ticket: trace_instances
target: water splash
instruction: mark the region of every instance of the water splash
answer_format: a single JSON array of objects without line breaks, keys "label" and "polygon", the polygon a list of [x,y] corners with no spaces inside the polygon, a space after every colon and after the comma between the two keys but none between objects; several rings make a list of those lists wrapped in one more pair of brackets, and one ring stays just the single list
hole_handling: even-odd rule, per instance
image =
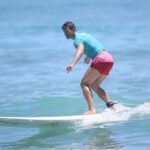
[{"label": "water splash", "polygon": [[82,121],[82,123],[80,123],[80,126],[84,126],[89,125],[100,123],[110,123],[114,122],[127,121],[132,118],[136,117],[139,118],[143,116],[148,115],[150,114],[150,103],[146,103],[142,104],[136,107],[129,107],[122,104],[118,104],[115,106],[116,110],[117,111],[113,111],[109,109],[105,109],[103,112],[92,118],[87,119]]},{"label": "water splash", "polygon": [[141,105],[136,107],[134,110],[134,113],[140,116],[142,116],[149,115],[150,113],[150,103],[145,103]]}]

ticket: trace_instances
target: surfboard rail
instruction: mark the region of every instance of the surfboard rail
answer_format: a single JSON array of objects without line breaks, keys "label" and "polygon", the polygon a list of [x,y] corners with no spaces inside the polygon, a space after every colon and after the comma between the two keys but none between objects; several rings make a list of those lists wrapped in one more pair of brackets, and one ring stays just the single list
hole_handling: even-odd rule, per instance
[{"label": "surfboard rail", "polygon": [[19,120],[17,121],[21,120],[24,121],[22,120],[27,121],[70,121],[83,120],[93,118],[97,116],[97,114],[93,114],[95,115],[79,115],[65,116],[60,116],[46,117],[10,117],[0,116],[0,121],[3,121],[6,120],[4,121],[8,120],[6,121],[13,120]]}]

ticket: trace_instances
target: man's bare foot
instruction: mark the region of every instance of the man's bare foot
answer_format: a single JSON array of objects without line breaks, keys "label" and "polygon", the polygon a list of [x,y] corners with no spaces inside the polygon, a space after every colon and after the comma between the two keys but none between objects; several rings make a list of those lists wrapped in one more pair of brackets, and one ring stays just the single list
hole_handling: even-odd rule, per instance
[{"label": "man's bare foot", "polygon": [[96,110],[90,110],[86,112],[85,111],[84,115],[89,115],[96,114]]}]

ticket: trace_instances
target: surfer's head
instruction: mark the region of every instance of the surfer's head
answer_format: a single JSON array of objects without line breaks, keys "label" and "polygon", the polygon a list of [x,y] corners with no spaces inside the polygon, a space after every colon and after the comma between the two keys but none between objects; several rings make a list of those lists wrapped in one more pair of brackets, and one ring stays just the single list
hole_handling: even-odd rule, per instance
[{"label": "surfer's head", "polygon": [[74,23],[70,21],[68,21],[64,23],[62,27],[62,31],[63,30],[65,35],[67,39],[71,39],[69,38],[74,39],[75,35],[76,27]]}]

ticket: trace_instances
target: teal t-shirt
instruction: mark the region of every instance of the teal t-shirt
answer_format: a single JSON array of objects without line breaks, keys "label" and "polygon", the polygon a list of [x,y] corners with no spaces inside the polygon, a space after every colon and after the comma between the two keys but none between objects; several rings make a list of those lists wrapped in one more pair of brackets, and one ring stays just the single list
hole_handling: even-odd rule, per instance
[{"label": "teal t-shirt", "polygon": [[75,32],[74,46],[76,47],[80,44],[83,44],[84,46],[84,54],[88,56],[89,58],[94,59],[94,57],[100,53],[104,50],[105,50],[105,49],[101,43],[101,42],[91,35],[87,33],[83,33]]}]

